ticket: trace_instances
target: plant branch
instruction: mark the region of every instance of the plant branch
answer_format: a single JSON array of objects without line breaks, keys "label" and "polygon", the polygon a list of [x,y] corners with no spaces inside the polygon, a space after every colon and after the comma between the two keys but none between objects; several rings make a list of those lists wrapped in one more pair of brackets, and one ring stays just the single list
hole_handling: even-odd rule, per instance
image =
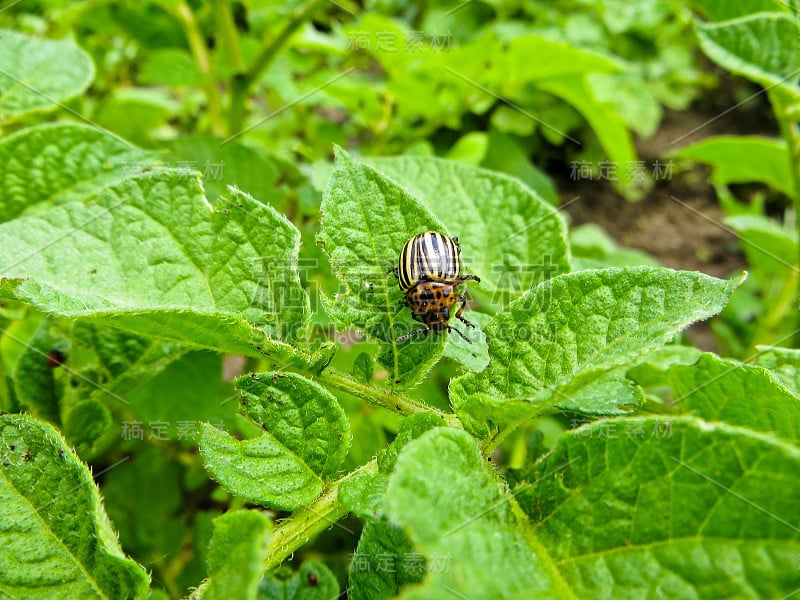
[{"label": "plant branch", "polygon": [[231,99],[229,125],[231,134],[237,132],[242,128],[244,121],[245,102],[253,85],[274,60],[287,41],[300,26],[309,19],[318,6],[322,4],[322,0],[311,0],[288,14],[286,23],[271,43],[265,45],[250,67],[245,71],[243,66],[231,80]]},{"label": "plant branch", "polygon": [[248,86],[255,82],[261,74],[272,62],[282,47],[295,31],[311,16],[318,6],[322,4],[322,0],[311,0],[303,5],[292,11],[287,17],[287,22],[277,36],[271,43],[264,47],[251,66],[247,71],[245,77],[245,81]]},{"label": "plant branch", "polygon": [[[795,215],[795,225],[800,240],[800,128],[798,124],[800,117],[800,96],[788,92],[778,87],[770,90],[768,94],[780,128],[781,133],[787,145],[787,154],[790,162],[789,166],[793,185],[793,203]],[[800,342],[800,336],[795,336],[795,345]],[[800,297],[800,286],[797,290],[797,297]],[[800,327],[800,319],[795,325]],[[800,265],[800,254],[797,261]],[[796,297],[793,303],[796,308]]]},{"label": "plant branch", "polygon": [[219,91],[213,77],[212,68],[212,61],[194,14],[187,2],[181,1],[176,5],[173,13],[180,21],[182,25],[195,62],[205,78],[204,86],[205,90],[212,134],[220,136],[224,135],[225,129],[222,117],[222,106]]},{"label": "plant branch", "polygon": [[324,530],[330,528],[346,515],[349,511],[338,502],[338,491],[341,484],[358,474],[365,473],[374,475],[378,473],[377,460],[373,459],[330,485],[323,492],[312,504],[296,512],[282,523],[271,533],[265,560],[265,567],[268,571],[278,566],[287,558],[299,548],[307,544],[310,539]]},{"label": "plant branch", "polygon": [[234,71],[238,74],[244,71],[244,63],[241,54],[238,38],[238,32],[233,19],[228,0],[214,0],[215,18],[221,40],[225,48]]},{"label": "plant branch", "polygon": [[432,413],[441,417],[449,426],[464,429],[457,417],[451,413],[447,413],[412,399],[403,394],[375,386],[362,383],[346,373],[329,368],[322,372],[318,377],[321,382],[340,391],[346,392],[371,404],[386,408],[404,415],[409,415],[417,413]]}]

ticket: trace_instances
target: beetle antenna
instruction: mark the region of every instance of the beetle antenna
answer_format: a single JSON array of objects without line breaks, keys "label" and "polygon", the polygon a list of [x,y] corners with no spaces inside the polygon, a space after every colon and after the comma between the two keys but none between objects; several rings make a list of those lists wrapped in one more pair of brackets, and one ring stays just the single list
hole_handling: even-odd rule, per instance
[{"label": "beetle antenna", "polygon": [[400,343],[404,342],[412,337],[421,333],[427,335],[430,329],[426,328],[420,328],[403,335],[395,339],[396,343]]},{"label": "beetle antenna", "polygon": [[460,335],[462,339],[471,344],[473,343],[473,341],[457,328],[452,326],[448,326],[448,331],[454,331]]}]

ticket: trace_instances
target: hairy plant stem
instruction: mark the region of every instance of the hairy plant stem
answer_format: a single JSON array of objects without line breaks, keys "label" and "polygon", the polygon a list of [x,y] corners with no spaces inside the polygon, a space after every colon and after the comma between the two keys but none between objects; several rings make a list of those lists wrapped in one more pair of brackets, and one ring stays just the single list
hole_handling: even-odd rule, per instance
[{"label": "hairy plant stem", "polygon": [[265,563],[265,568],[269,570],[278,566],[295,551],[306,544],[312,538],[324,530],[333,526],[350,511],[338,502],[338,491],[341,484],[361,473],[376,475],[378,471],[377,460],[373,459],[325,488],[320,496],[310,505],[297,511],[279,525],[270,536]]},{"label": "hairy plant stem", "polygon": [[229,83],[231,97],[228,109],[228,133],[236,133],[242,128],[244,104],[248,90],[246,86],[242,87],[246,68],[241,54],[237,30],[230,7],[230,2],[226,0],[214,0],[215,18],[219,34],[234,71]]},{"label": "hairy plant stem", "polygon": [[228,0],[214,0],[215,20],[223,46],[226,50],[231,65],[236,73],[240,73],[244,71],[245,66],[241,55],[238,38],[238,34],[230,8],[230,4]]},{"label": "hairy plant stem", "polygon": [[204,85],[212,135],[222,136],[225,132],[225,126],[222,116],[222,107],[220,94],[213,76],[211,57],[199,28],[195,16],[187,2],[181,1],[174,6],[173,13],[181,22],[194,60],[205,79]]},{"label": "hairy plant stem", "polygon": [[232,135],[241,130],[244,122],[245,104],[251,88],[261,75],[270,65],[291,36],[295,32],[308,20],[313,13],[323,2],[322,0],[311,0],[292,11],[287,17],[287,22],[271,43],[266,44],[254,61],[250,68],[241,72],[237,68],[237,74],[231,79],[231,99],[229,115],[229,130]]},{"label": "hairy plant stem", "polygon": [[401,393],[360,382],[348,374],[329,368],[322,372],[318,377],[319,381],[333,388],[350,394],[374,405],[379,406],[404,415],[409,415],[417,413],[432,413],[441,417],[449,426],[464,429],[456,415],[444,412],[410,398]]},{"label": "hairy plant stem", "polygon": [[10,379],[7,378],[7,371],[5,363],[1,355],[0,358],[0,411],[6,411],[10,412],[15,408],[11,406],[11,399],[9,386]]}]

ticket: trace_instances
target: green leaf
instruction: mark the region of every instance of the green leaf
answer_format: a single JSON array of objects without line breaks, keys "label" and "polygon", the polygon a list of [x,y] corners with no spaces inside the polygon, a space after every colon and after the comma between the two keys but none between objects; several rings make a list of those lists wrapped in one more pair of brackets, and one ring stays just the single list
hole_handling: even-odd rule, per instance
[{"label": "green leaf", "polygon": [[425,574],[427,564],[424,556],[414,550],[407,536],[398,528],[384,522],[372,521],[367,523],[363,530],[353,557],[349,575],[348,600],[388,600],[395,597],[400,592],[402,587],[420,582]]},{"label": "green leaf", "polygon": [[644,401],[644,391],[637,385],[623,376],[621,372],[613,372],[588,384],[570,397],[557,403],[556,406],[559,410],[597,416],[609,416],[629,414],[642,405]]},{"label": "green leaf", "polygon": [[[599,102],[613,107],[616,114],[621,117],[629,128],[642,138],[649,138],[655,133],[659,125],[663,114],[659,101],[642,75],[632,70],[627,72],[604,74],[600,73],[590,74],[587,78],[595,99]],[[629,174],[624,171],[621,173],[623,180],[630,180]]]},{"label": "green leaf", "polygon": [[205,600],[221,599],[226,600],[231,598],[255,600],[258,596],[259,582],[263,574],[265,557],[272,523],[268,517],[256,510],[241,510],[224,514],[214,520],[214,527],[207,557],[210,577],[210,582],[201,597]]},{"label": "green leaf", "polygon": [[118,599],[148,597],[148,576],[142,567],[124,557],[100,501],[100,497],[89,470],[68,447],[65,441],[51,426],[24,415],[1,415],[0,420],[0,454],[2,458],[0,469],[0,529],[3,533],[0,545],[0,579],[3,591],[11,597],[32,599],[75,598]]},{"label": "green leaf", "polygon": [[580,390],[611,369],[630,363],[647,352],[663,345],[692,322],[707,318],[720,311],[738,284],[733,281],[724,281],[698,273],[650,267],[628,267],[582,271],[557,277],[534,288],[499,313],[486,329],[491,359],[489,367],[479,374],[467,374],[452,381],[450,387],[451,397],[457,410],[471,412],[480,417],[488,406],[502,407],[508,399],[523,401],[514,408],[531,417],[551,405],[567,401]]},{"label": "green leaf", "polygon": [[779,12],[754,14],[720,23],[705,24],[695,21],[695,30],[703,50],[712,60],[735,74],[741,75],[766,87],[779,87],[797,98],[797,83],[800,78],[800,46],[797,42],[800,28],[792,15]]},{"label": "green leaf", "polygon": [[412,385],[421,379],[442,354],[445,339],[435,334],[398,345],[394,339],[420,325],[411,318],[411,312],[400,305],[402,294],[394,278],[386,272],[396,266],[402,246],[414,235],[429,230],[446,231],[442,224],[412,196],[372,168],[354,160],[341,149],[337,149],[336,166],[322,201],[322,229],[319,238],[345,290],[332,299],[323,294],[322,299],[326,311],[340,330],[353,326],[383,343],[384,349],[379,358],[389,372],[391,381],[402,386]]},{"label": "green leaf", "polygon": [[543,548],[531,544],[517,527],[511,508],[512,499],[502,488],[477,448],[475,440],[465,432],[446,428],[435,428],[409,444],[400,455],[387,489],[386,508],[391,522],[403,528],[416,548],[428,561],[428,574],[421,586],[408,590],[403,598],[441,598],[452,595],[478,599],[541,597],[568,598],[568,591]]},{"label": "green leaf", "polygon": [[670,368],[674,365],[693,365],[703,353],[695,347],[675,344],[666,346],[649,353],[646,360],[627,370],[626,377],[646,388],[667,385]]},{"label": "green leaf", "polygon": [[480,166],[493,170],[502,172],[519,179],[549,203],[557,206],[559,201],[557,192],[552,181],[546,173],[533,164],[521,146],[512,137],[492,127],[489,132],[487,154]]},{"label": "green leaf", "polygon": [[775,347],[759,346],[757,348],[759,352],[756,358],[756,365],[769,369],[787,388],[796,393],[800,393],[800,349],[795,349]]},{"label": "green leaf", "polygon": [[146,85],[165,85],[170,87],[185,86],[202,86],[205,81],[204,75],[198,68],[190,53],[185,50],[175,48],[155,49],[143,62],[138,75],[139,83]]},{"label": "green leaf", "polygon": [[720,358],[712,354],[703,354],[695,365],[674,365],[670,370],[670,378],[677,402],[683,411],[696,415],[707,421],[719,421],[764,432],[773,432],[795,442],[800,434],[800,396],[789,391],[766,369]]},{"label": "green leaf", "polygon": [[[24,342],[25,346],[15,365],[13,375],[16,397],[20,410],[29,412],[34,416],[58,424],[61,418],[60,409],[61,390],[54,376],[54,370],[48,363],[47,357],[51,350],[66,351],[68,344],[67,339],[56,331],[54,323],[49,319],[44,319],[30,339]],[[9,338],[18,343],[24,343],[15,336]]]},{"label": "green leaf", "polygon": [[652,417],[603,420],[562,435],[552,453],[537,463],[528,480],[513,491],[532,522],[532,533],[547,550],[577,598],[650,597],[657,585],[660,594],[672,598],[783,598],[800,588],[800,573],[796,564],[800,546],[800,487],[793,484],[800,465],[800,451],[774,438],[724,424],[708,424],[697,419]]},{"label": "green leaf", "polygon": [[339,487],[339,498],[343,505],[363,518],[377,519],[384,515],[384,497],[389,474],[393,471],[397,458],[403,448],[410,442],[432,428],[446,425],[440,416],[430,413],[415,413],[402,420],[395,439],[384,449],[379,453],[377,458],[378,472],[359,472],[354,476],[345,480]]},{"label": "green leaf", "polygon": [[[784,226],[772,219],[759,215],[736,215],[725,219],[725,224],[731,227],[736,233],[742,247],[755,274],[760,275],[766,279],[778,278],[776,289],[780,289],[780,284],[791,277],[796,277],[798,273],[797,263],[799,254],[797,235],[791,228]],[[761,285],[768,284],[764,280]]]},{"label": "green leaf", "polygon": [[[176,360],[180,358],[187,350],[184,346],[141,337],[115,329],[96,325],[88,321],[82,320],[75,322],[71,332],[74,351],[91,351],[97,356],[98,368],[101,372],[97,379],[103,382],[101,387],[97,388],[78,376],[69,383],[74,387],[78,384],[87,388],[87,393],[93,398],[105,401],[119,401],[127,396],[136,387],[138,394],[143,382],[148,385]],[[154,396],[153,400],[162,403],[161,409],[169,410],[166,405],[175,404],[183,387],[178,385],[168,390],[166,385],[149,390]],[[201,400],[203,396],[195,396],[194,407],[198,408],[197,400]],[[166,393],[170,394],[171,401],[164,400]],[[198,413],[200,419],[209,419],[204,415]]]},{"label": "green leaf", "polygon": [[476,289],[495,293],[497,303],[517,297],[533,285],[570,269],[564,221],[555,208],[519,180],[499,173],[455,162],[429,157],[400,156],[389,158],[370,159],[369,163],[401,185],[417,198],[446,225],[450,234],[458,237],[467,271],[482,277]]},{"label": "green leaf", "polygon": [[489,364],[488,344],[483,330],[492,318],[490,314],[471,312],[468,319],[477,326],[466,331],[473,343],[468,344],[458,336],[449,336],[445,348],[444,355],[460,363],[461,367],[469,371],[480,372]]},{"label": "green leaf", "polygon": [[[42,310],[71,317],[91,317],[97,321],[143,335],[221,351],[239,352],[251,355],[273,354],[276,360],[303,357],[280,340],[291,343],[305,337],[309,307],[308,298],[300,286],[296,266],[300,233],[280,213],[235,190],[211,211],[196,177],[177,171],[164,170],[137,175],[105,189],[86,201],[69,203],[0,225],[0,245],[9,249],[0,256],[0,276],[14,281],[16,295]],[[43,245],[42,239],[58,240]]]},{"label": "green leaf", "polygon": [[334,396],[318,384],[297,374],[274,372],[245,376],[236,380],[235,385],[242,397],[240,411],[267,431],[279,442],[305,463],[313,472],[322,477],[329,477],[337,472],[348,451],[351,440],[350,427],[345,413]]},{"label": "green leaf", "polygon": [[484,158],[486,154],[488,143],[488,137],[486,133],[482,132],[470,132],[461,137],[450,149],[445,157],[449,160],[460,161],[468,165],[478,166]]},{"label": "green leaf", "polygon": [[374,361],[371,355],[366,352],[362,352],[354,359],[353,368],[353,375],[358,380],[365,383],[369,383],[372,379],[374,372]]},{"label": "green leaf", "polygon": [[591,127],[609,159],[619,165],[628,165],[636,161],[636,154],[632,139],[624,120],[618,113],[615,106],[609,102],[603,102],[597,95],[585,77],[572,76],[550,79],[537,83],[541,89],[561,98],[573,106],[584,117]]},{"label": "green leaf", "polygon": [[304,462],[268,433],[253,439],[239,441],[225,432],[207,424],[200,424],[200,448],[206,468],[212,476],[234,494],[251,501],[267,506],[284,510],[293,510],[308,504],[322,492],[322,482]]},{"label": "green leaf", "polygon": [[375,475],[368,473],[360,472],[342,482],[338,489],[338,501],[351,512],[365,519],[379,519],[384,513],[383,503],[386,487],[388,483],[388,475]]},{"label": "green leaf", "polygon": [[760,12],[766,12],[788,10],[790,4],[774,0],[692,0],[690,4],[705,15],[709,19],[715,21],[721,21],[749,15]]},{"label": "green leaf", "polygon": [[[503,73],[503,80],[509,85],[520,85],[520,82],[547,80],[571,76],[583,76],[590,73],[607,73],[618,72],[623,68],[623,64],[609,55],[604,55],[563,42],[536,35],[527,34],[515,37],[509,44],[504,67],[509,70]],[[537,60],[530,60],[534,55]]]},{"label": "green leaf", "polygon": [[207,136],[183,136],[169,141],[169,147],[176,159],[181,161],[181,166],[203,172],[203,183],[207,198],[214,204],[220,196],[226,195],[228,186],[234,186],[261,201],[277,208],[282,207],[284,194],[276,188],[279,174],[275,166],[261,154],[249,147],[234,141],[223,144],[223,139]]},{"label": "green leaf", "polygon": [[642,251],[628,248],[619,248],[613,238],[598,225],[591,223],[586,224],[570,229],[570,247],[572,255],[573,270],[597,269],[613,266],[619,267],[644,265],[655,266],[660,266],[656,259]]},{"label": "green leaf", "polygon": [[305,561],[295,573],[288,567],[281,567],[277,572],[266,578],[260,584],[257,599],[262,600],[273,600],[279,598],[283,600],[332,600],[341,596],[339,584],[335,575],[321,561]]},{"label": "green leaf", "polygon": [[70,39],[50,40],[33,38],[11,30],[0,30],[0,122],[14,118],[29,112],[49,109],[68,99],[78,95],[86,89],[94,77],[94,67],[89,56]]},{"label": "green leaf", "polygon": [[[199,423],[203,421],[229,425],[235,421],[236,403],[230,384],[220,381],[223,359],[219,354],[206,351],[193,351],[182,356],[159,373],[153,373],[150,379],[127,394],[131,409],[145,431],[145,436],[162,440],[171,439],[194,445],[197,440]],[[127,425],[129,433],[137,421],[123,421],[123,434]]]},{"label": "green leaf", "polygon": [[94,116],[95,121],[101,126],[138,145],[147,146],[153,145],[156,130],[167,127],[169,119],[176,117],[181,109],[181,104],[175,100],[170,92],[164,88],[118,87],[102,99]]},{"label": "green leaf", "polygon": [[383,474],[389,474],[393,471],[397,458],[404,447],[409,443],[431,429],[446,425],[440,416],[429,413],[418,413],[405,418],[402,422],[395,438],[392,442],[378,457],[379,472]]},{"label": "green leaf", "polygon": [[[151,446],[104,475],[101,490],[107,512],[118,530],[122,545],[145,564],[152,565],[180,550],[187,523],[187,516],[183,511],[182,485],[186,470],[179,465],[177,457],[171,458],[160,448]],[[146,502],[142,501],[141,495],[131,490],[147,490]]]},{"label": "green leaf", "polygon": [[72,123],[57,123],[42,125],[21,130],[0,140],[0,164],[5,165],[0,175],[0,221],[12,220],[32,207],[82,199],[111,183],[117,182],[137,168],[141,169],[154,160],[154,154],[134,147],[119,138],[101,130]]},{"label": "green leaf", "polygon": [[63,424],[63,432],[70,444],[81,458],[89,460],[98,456],[116,441],[117,430],[109,408],[105,404],[93,399],[89,399],[74,403],[64,411]]},{"label": "green leaf", "polygon": [[[724,185],[749,182],[762,182],[791,197],[794,191],[791,183],[790,160],[786,144],[782,141],[758,136],[714,136],[683,148],[671,155],[677,158],[684,158],[710,165],[713,169],[711,180],[715,185]],[[746,156],[748,160],[741,160]]]}]

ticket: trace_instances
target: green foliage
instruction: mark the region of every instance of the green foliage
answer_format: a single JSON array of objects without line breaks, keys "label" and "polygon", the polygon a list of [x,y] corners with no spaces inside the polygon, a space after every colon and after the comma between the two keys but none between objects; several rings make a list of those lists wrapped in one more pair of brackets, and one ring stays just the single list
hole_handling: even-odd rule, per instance
[{"label": "green foliage", "polygon": [[318,561],[305,561],[296,572],[282,568],[269,578],[265,578],[260,584],[257,596],[258,600],[269,600],[273,598],[280,598],[288,600],[327,600],[340,596],[339,585],[335,575],[322,563]]},{"label": "green foliage", "polygon": [[[445,225],[447,231],[458,232],[462,255],[470,272],[480,274],[480,291],[495,294],[495,301],[508,302],[535,284],[570,269],[565,226],[561,215],[542,200],[547,190],[531,189],[513,178],[444,160],[408,156],[395,158],[381,158],[368,161],[382,173],[397,182],[418,199]],[[499,263],[505,269],[497,269]]]},{"label": "green foliage", "polygon": [[800,396],[787,390],[769,370],[726,360],[707,354],[700,357],[694,365],[674,365],[670,370],[670,379],[676,398],[676,402],[684,412],[696,415],[707,421],[720,421],[765,432],[773,432],[792,441],[797,441],[800,430]]},{"label": "green foliage", "polygon": [[553,452],[536,465],[514,493],[522,509],[532,522],[532,533],[546,548],[575,597],[616,597],[620,594],[649,595],[654,580],[673,597],[716,597],[732,595],[747,597],[782,597],[800,586],[800,573],[792,567],[798,543],[797,512],[798,490],[785,479],[800,458],[796,447],[745,429],[683,417],[677,419],[650,417],[601,421],[562,436]]},{"label": "green foliage", "polygon": [[94,74],[94,67],[90,57],[71,40],[37,40],[11,30],[0,30],[0,64],[3,70],[0,76],[0,123],[18,118],[26,113],[51,109],[53,105],[71,98],[83,92],[91,82]]},{"label": "green foliage", "polygon": [[[751,182],[762,182],[789,196],[793,193],[791,181],[790,161],[786,142],[755,136],[715,136],[681,149],[674,156],[708,164],[713,168],[711,182],[718,186],[725,186],[731,184]],[[748,161],[742,161],[741,156],[748,156]]]},{"label": "green foliage", "polygon": [[[697,21],[682,1],[572,0],[560,3],[374,3],[168,2],[71,3],[13,3],[0,11],[0,404],[0,594],[16,598],[336,598],[344,592],[351,598],[442,598],[790,597],[800,587],[798,502],[800,357],[791,336],[797,331],[798,239],[786,201],[799,202],[797,13],[777,3],[696,1]],[[614,160],[622,170],[637,159],[633,138],[655,132],[664,108],[682,109],[715,79],[702,71],[695,46],[724,68],[766,88],[783,138],[728,136],[703,140],[673,155],[711,165],[713,182],[751,268],[748,280],[666,269],[644,253],[627,250],[591,223],[570,232],[558,207],[567,159]],[[391,271],[406,240],[429,229],[460,238],[464,272],[482,278],[466,286],[471,344],[447,332],[395,341],[417,326]],[[680,335],[689,325],[724,311],[714,333],[744,362],[695,349]],[[745,204],[736,186],[754,181],[779,192]],[[633,198],[642,188],[618,182],[618,191]]]},{"label": "green foliage", "polygon": [[205,464],[211,475],[234,494],[251,501],[267,506],[288,510],[292,510],[309,503],[317,497],[322,489],[322,483],[305,462],[294,454],[271,435],[266,433],[254,439],[239,441],[228,434],[210,425],[201,425],[199,443]]},{"label": "green foliage", "polygon": [[786,387],[796,393],[800,393],[800,350],[795,349],[772,347],[762,347],[757,358],[757,364],[767,368],[777,377],[781,380]]},{"label": "green foliage", "polygon": [[88,469],[69,448],[62,436],[51,426],[24,415],[1,415],[0,420],[0,446],[3,460],[0,481],[3,511],[2,577],[4,591],[15,596],[31,598],[143,598],[147,596],[148,577],[144,569],[132,561],[124,558],[101,503],[98,491]]},{"label": "green foliage", "polygon": [[[729,3],[703,1],[696,3],[702,12],[716,22],[695,21],[695,31],[702,49],[710,59],[730,71],[764,87],[772,105],[782,138],[777,140],[754,136],[742,137],[717,136],[683,149],[676,155],[710,164],[713,170],[712,177],[724,208],[736,218],[738,213],[751,213],[754,218],[743,227],[733,225],[754,270],[753,284],[746,290],[750,297],[731,306],[716,331],[721,342],[740,357],[748,356],[754,347],[761,344],[782,344],[798,328],[796,295],[798,275],[797,231],[787,234],[780,225],[766,221],[762,200],[745,207],[726,186],[732,183],[757,181],[788,196],[795,214],[800,208],[800,137],[796,125],[796,113],[800,100],[797,84],[800,79],[800,24],[797,19],[797,9],[786,3],[753,1]],[[791,258],[781,251],[788,246],[794,246]],[[788,211],[784,218],[787,222],[798,221]],[[776,268],[781,271],[780,280],[772,279]]]},{"label": "green foliage", "polygon": [[648,267],[632,267],[578,272],[557,277],[532,289],[497,315],[485,331],[490,340],[491,365],[479,374],[467,374],[453,381],[450,387],[455,408],[481,421],[523,415],[530,417],[566,402],[571,410],[593,413],[594,393],[586,406],[574,406],[575,394],[611,369],[630,363],[648,351],[664,344],[693,321],[707,317],[721,309],[736,286],[736,282],[725,282],[699,274]]},{"label": "green foliage", "polygon": [[[206,348],[250,353],[291,353],[279,340],[297,340],[303,337],[308,308],[307,297],[299,285],[295,265],[300,233],[275,210],[235,190],[212,210],[204,197],[198,177],[172,170],[133,175],[88,197],[86,202],[70,202],[0,225],[0,243],[9,247],[0,264],[6,278],[17,284],[13,293],[40,309],[67,316],[82,316],[134,332]],[[41,230],[60,242],[40,247]],[[82,256],[82,261],[64,261],[62,256]]]},{"label": "green foliage", "polygon": [[224,514],[214,520],[214,529],[208,552],[208,564],[211,577],[209,586],[195,597],[207,599],[222,599],[232,597],[255,600],[258,596],[258,588],[263,570],[261,560],[269,535],[271,523],[267,517],[256,511],[239,511]]},{"label": "green foliage", "polygon": [[264,373],[238,379],[235,386],[242,396],[241,412],[274,436],[283,445],[309,466],[318,475],[329,476],[337,471],[349,448],[351,436],[346,415],[333,395],[314,382],[292,373]]},{"label": "green foliage", "polygon": [[795,84],[800,75],[800,48],[797,44],[798,24],[792,16],[786,13],[761,13],[712,24],[696,23],[696,29],[702,48],[711,59],[733,72],[744,76],[766,86],[777,86],[785,88],[789,93],[796,94]]},{"label": "green foliage", "polygon": [[390,521],[405,528],[414,544],[430,563],[436,560],[441,564],[429,566],[428,575],[422,587],[403,595],[410,598],[437,598],[451,590],[477,598],[497,598],[535,596],[563,596],[565,590],[560,577],[540,547],[532,545],[515,525],[512,507],[471,437],[464,432],[435,428],[412,443],[399,459],[386,493],[387,510]]},{"label": "green foliage", "polygon": [[132,146],[121,139],[100,130],[82,125],[63,123],[27,128],[0,141],[0,160],[4,166],[0,181],[0,222],[18,217],[24,211],[84,198],[112,182],[120,181],[126,174],[143,168],[153,160],[153,155]]},{"label": "green foliage", "polygon": [[403,311],[400,303],[402,296],[394,281],[390,281],[388,271],[394,267],[400,251],[411,236],[407,232],[420,233],[429,230],[445,230],[443,225],[421,204],[407,192],[369,167],[356,162],[339,149],[337,159],[337,169],[333,172],[321,207],[323,228],[319,240],[338,275],[347,287],[334,298],[323,297],[326,311],[340,329],[354,325],[388,346],[388,351],[380,356],[381,363],[386,367],[393,382],[408,385],[418,382],[442,354],[444,339],[429,335],[423,344],[396,345],[395,338],[417,327],[408,311]]}]

